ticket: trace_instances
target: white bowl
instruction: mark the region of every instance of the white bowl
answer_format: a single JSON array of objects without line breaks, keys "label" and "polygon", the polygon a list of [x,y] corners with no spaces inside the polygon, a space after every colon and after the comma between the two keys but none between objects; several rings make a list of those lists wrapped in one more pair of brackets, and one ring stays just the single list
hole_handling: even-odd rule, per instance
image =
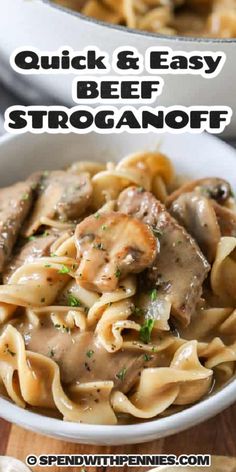
[{"label": "white bowl", "polygon": [[[206,135],[163,135],[159,140],[155,134],[151,134],[134,136],[129,134],[103,136],[94,134],[90,135],[62,135],[55,137],[51,135],[25,135],[14,137],[8,136],[0,139],[0,185],[5,185],[27,176],[31,172],[37,169],[59,168],[73,161],[81,159],[98,160],[118,160],[131,152],[143,150],[154,150],[159,146],[172,160],[178,172],[197,178],[208,176],[220,176],[229,180],[236,189],[236,153],[233,149],[216,138]],[[139,443],[170,435],[178,432],[204,421],[218,413],[236,400],[236,380],[234,379],[221,390],[208,398],[172,416],[132,425],[104,426],[73,423],[47,417],[20,408],[14,405],[8,400],[0,397],[0,416],[27,429],[46,435],[74,442],[102,445],[107,444],[113,445]]]},{"label": "white bowl", "polygon": [[[112,54],[115,48],[122,46],[135,46],[143,55],[148,47],[155,46],[168,46],[175,51],[224,51],[227,56],[227,61],[221,73],[215,79],[206,79],[200,76],[186,75],[164,75],[165,83],[163,94],[157,100],[156,105],[169,106],[177,104],[186,106],[199,105],[228,105],[236,112],[235,76],[236,50],[236,39],[225,40],[160,36],[150,33],[131,30],[123,27],[116,27],[93,20],[82,15],[54,5],[47,0],[11,0],[1,2],[0,29],[0,63],[1,77],[5,75],[7,84],[22,92],[31,102],[37,99],[46,100],[41,97],[52,96],[56,101],[71,105],[72,103],[71,92],[73,75],[35,75],[25,76],[13,74],[11,79],[10,74],[9,57],[16,48],[23,47],[35,47],[43,51],[55,51],[64,46],[69,46],[76,50],[81,50],[86,47],[95,45],[103,51]],[[235,135],[236,125],[236,113],[234,113],[231,124],[225,131],[225,135]]]}]

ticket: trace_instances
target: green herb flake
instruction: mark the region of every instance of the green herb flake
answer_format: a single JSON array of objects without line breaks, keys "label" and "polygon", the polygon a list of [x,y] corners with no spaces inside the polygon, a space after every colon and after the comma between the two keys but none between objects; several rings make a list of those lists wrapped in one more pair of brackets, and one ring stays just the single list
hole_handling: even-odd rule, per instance
[{"label": "green herb flake", "polygon": [[69,333],[70,332],[70,328],[64,325],[56,324],[53,326],[57,329],[62,331],[63,332]]},{"label": "green herb flake", "polygon": [[89,352],[88,350],[86,354],[88,358],[90,358],[94,355],[94,351],[93,350],[89,350]]},{"label": "green herb flake", "polygon": [[52,359],[53,358],[55,354],[53,349],[51,349],[49,355]]},{"label": "green herb flake", "polygon": [[147,362],[151,360],[152,358],[153,357],[147,354],[144,354],[144,361]]},{"label": "green herb flake", "polygon": [[150,297],[151,301],[156,301],[158,296],[157,289],[153,289],[150,293]]},{"label": "green herb flake", "polygon": [[103,231],[106,231],[108,227],[106,226],[108,225],[102,225],[102,227],[101,227]]},{"label": "green herb flake", "polygon": [[24,195],[23,193],[22,199],[23,201],[27,201],[29,198],[29,193],[25,193]]},{"label": "green herb flake", "polygon": [[94,214],[94,218],[97,219],[101,218],[100,217],[100,214],[98,212]]},{"label": "green herb flake", "polygon": [[60,270],[57,272],[60,274],[69,274],[70,272],[70,268],[66,267],[68,266],[62,265]]},{"label": "green herb flake", "polygon": [[157,238],[160,238],[162,235],[163,234],[162,231],[157,228],[152,228],[153,235]]},{"label": "green herb flake", "polygon": [[81,305],[81,303],[79,299],[73,295],[71,294],[69,294],[67,300],[69,306],[74,307],[80,307]]},{"label": "green herb flake", "polygon": [[146,319],[140,330],[139,335],[140,340],[144,343],[147,344],[149,343],[151,339],[151,335],[154,325],[155,321],[153,320],[155,319],[150,318]]},{"label": "green herb flake", "polygon": [[46,229],[42,235],[40,236],[45,237],[46,237],[50,235],[50,232],[47,230]]},{"label": "green herb flake", "polygon": [[125,367],[121,369],[116,375],[117,378],[123,382],[125,378],[126,372],[127,374],[127,370]]},{"label": "green herb flake", "polygon": [[117,267],[115,272],[115,276],[116,278],[120,278],[121,274],[121,272],[119,268]]},{"label": "green herb flake", "polygon": [[93,243],[93,248],[96,249],[103,251],[105,251],[104,245],[101,243],[95,243],[94,245]]},{"label": "green herb flake", "polygon": [[48,263],[43,266],[46,268],[51,268],[52,267],[50,263],[49,265]]},{"label": "green herb flake", "polygon": [[35,241],[36,240],[36,236],[30,236],[29,238],[28,236],[28,241]]}]

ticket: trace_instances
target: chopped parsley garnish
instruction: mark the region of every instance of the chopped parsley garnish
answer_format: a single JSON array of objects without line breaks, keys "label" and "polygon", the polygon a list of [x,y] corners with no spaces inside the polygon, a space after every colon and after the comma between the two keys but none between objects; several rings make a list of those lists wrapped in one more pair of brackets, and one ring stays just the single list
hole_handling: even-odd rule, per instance
[{"label": "chopped parsley garnish", "polygon": [[117,267],[116,271],[115,272],[115,276],[116,278],[120,278],[121,274],[121,272],[119,268]]},{"label": "chopped parsley garnish", "polygon": [[50,235],[50,232],[47,230],[46,229],[42,235],[42,237],[46,237]]},{"label": "chopped parsley garnish", "polygon": [[89,350],[90,351],[87,351],[86,355],[88,355],[86,356],[90,358],[94,355],[94,351],[93,350]]},{"label": "chopped parsley garnish", "polygon": [[94,218],[97,219],[101,218],[100,217],[100,214],[98,212],[94,214]]},{"label": "chopped parsley garnish", "polygon": [[142,193],[145,191],[144,187],[141,186],[137,188],[137,192]]},{"label": "chopped parsley garnish", "polygon": [[107,225],[102,225],[102,227],[101,227],[104,232],[107,228]]},{"label": "chopped parsley garnish", "polygon": [[51,349],[49,354],[51,358],[53,358],[55,354],[53,349]]},{"label": "chopped parsley garnish", "polygon": [[29,238],[28,236],[28,241],[35,241],[36,240],[36,236],[30,236]]},{"label": "chopped parsley garnish", "polygon": [[51,264],[45,264],[44,267],[47,268],[51,268]]},{"label": "chopped parsley garnish", "polygon": [[71,271],[70,270],[67,266],[63,265],[62,265],[60,270],[57,272],[60,274],[67,274]]},{"label": "chopped parsley garnish", "polygon": [[154,325],[155,321],[153,320],[155,319],[150,318],[146,319],[140,330],[139,335],[140,340],[144,343],[147,344],[149,343],[151,339],[151,335]]},{"label": "chopped parsley garnish", "polygon": [[117,378],[123,382],[127,371],[127,370],[125,367],[121,369],[116,375]]},{"label": "chopped parsley garnish", "polygon": [[147,362],[151,360],[152,358],[153,357],[147,354],[144,354],[144,361]]},{"label": "chopped parsley garnish", "polygon": [[153,289],[150,293],[150,297],[151,301],[156,301],[157,299],[158,294],[157,293],[157,289]]},{"label": "chopped parsley garnish", "polygon": [[103,251],[105,251],[104,245],[101,243],[95,243],[94,245],[93,243],[93,248]]},{"label": "chopped parsley garnish", "polygon": [[63,330],[61,331],[64,332],[69,333],[70,332],[70,328],[64,325],[56,324],[55,323],[54,327],[59,330]]},{"label": "chopped parsley garnish", "polygon": [[81,304],[80,300],[73,295],[71,294],[69,294],[67,300],[69,306],[74,307],[80,307],[81,305]]},{"label": "chopped parsley garnish", "polygon": [[154,236],[158,238],[162,236],[163,233],[161,232],[162,231],[156,228],[152,228],[152,233],[153,231]]},{"label": "chopped parsley garnish", "polygon": [[24,195],[23,193],[22,200],[25,201],[29,199],[29,193],[25,193]]},{"label": "chopped parsley garnish", "polygon": [[52,253],[51,252],[50,257],[57,257],[57,254],[56,253]]}]

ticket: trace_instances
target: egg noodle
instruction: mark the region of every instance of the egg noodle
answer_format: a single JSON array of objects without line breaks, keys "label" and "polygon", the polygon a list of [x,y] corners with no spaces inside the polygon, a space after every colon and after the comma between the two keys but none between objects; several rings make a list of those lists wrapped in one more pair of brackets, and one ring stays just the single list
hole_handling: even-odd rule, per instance
[{"label": "egg noodle", "polygon": [[[54,206],[60,189],[53,179],[54,172],[45,174],[43,179],[53,178],[47,189],[43,185],[20,233],[25,245],[33,245],[32,254],[14,267],[14,255],[10,259],[11,271],[3,269],[3,283],[0,287],[0,378],[1,392],[22,408],[33,408],[50,415],[58,414],[63,420],[96,424],[113,424],[144,420],[175,412],[202,399],[231,379],[234,374],[236,358],[236,238],[232,222],[236,217],[234,200],[230,191],[224,194],[227,183],[218,179],[203,179],[180,186],[171,161],[159,152],[142,152],[125,158],[118,163],[77,162],[64,172],[67,177],[85,175],[92,187],[89,202],[76,222],[74,218],[58,218],[55,214],[46,212],[48,204]],[[150,214],[151,219],[155,213],[154,205],[158,204],[162,222],[166,218],[162,231],[145,220],[149,200],[153,202]],[[53,236],[49,254],[37,257],[37,242]],[[187,212],[196,211],[194,229],[189,223],[191,217],[184,219],[182,212],[180,225],[176,223],[178,207]],[[168,272],[168,280],[160,280],[161,274],[147,286],[151,264],[156,272]],[[135,216],[125,208],[128,198],[133,205],[132,194],[139,200],[134,200]],[[139,204],[145,207],[143,222],[137,208]],[[192,258],[185,263],[184,258],[191,246]],[[194,205],[190,208],[184,199],[186,194]],[[191,270],[191,283],[183,277]],[[172,248],[165,252],[168,236]],[[184,291],[184,302],[179,300],[180,292]],[[66,190],[73,197],[74,187]],[[183,235],[182,245],[176,234]],[[198,213],[198,201],[203,209]],[[195,258],[198,269],[194,272]],[[179,284],[175,294],[174,285]]]}]

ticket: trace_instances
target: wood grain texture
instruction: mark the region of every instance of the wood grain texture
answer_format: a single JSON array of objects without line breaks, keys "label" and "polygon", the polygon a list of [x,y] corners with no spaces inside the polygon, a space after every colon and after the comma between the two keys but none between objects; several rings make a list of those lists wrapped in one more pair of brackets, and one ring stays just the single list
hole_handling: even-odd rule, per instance
[{"label": "wood grain texture", "polygon": [[[31,453],[38,455],[43,453],[56,454],[127,454],[133,454],[170,453],[178,455],[182,454],[203,453],[232,456],[236,456],[236,403],[235,405],[208,421],[202,424],[184,432],[164,439],[158,440],[144,444],[112,447],[99,447],[88,445],[81,445],[62,442],[35,434],[21,429],[14,425],[12,426],[0,419],[0,455],[10,455],[24,461],[27,455]],[[35,467],[33,471],[52,471],[52,468],[39,468]],[[140,467],[130,469],[134,472],[144,471],[145,469]],[[102,469],[91,468],[87,467],[85,471],[92,472]],[[106,468],[106,472],[118,471],[122,469]],[[59,467],[56,472],[65,472],[65,468]],[[79,468],[70,468],[70,472],[78,472]],[[127,467],[121,470],[128,471]]]}]

